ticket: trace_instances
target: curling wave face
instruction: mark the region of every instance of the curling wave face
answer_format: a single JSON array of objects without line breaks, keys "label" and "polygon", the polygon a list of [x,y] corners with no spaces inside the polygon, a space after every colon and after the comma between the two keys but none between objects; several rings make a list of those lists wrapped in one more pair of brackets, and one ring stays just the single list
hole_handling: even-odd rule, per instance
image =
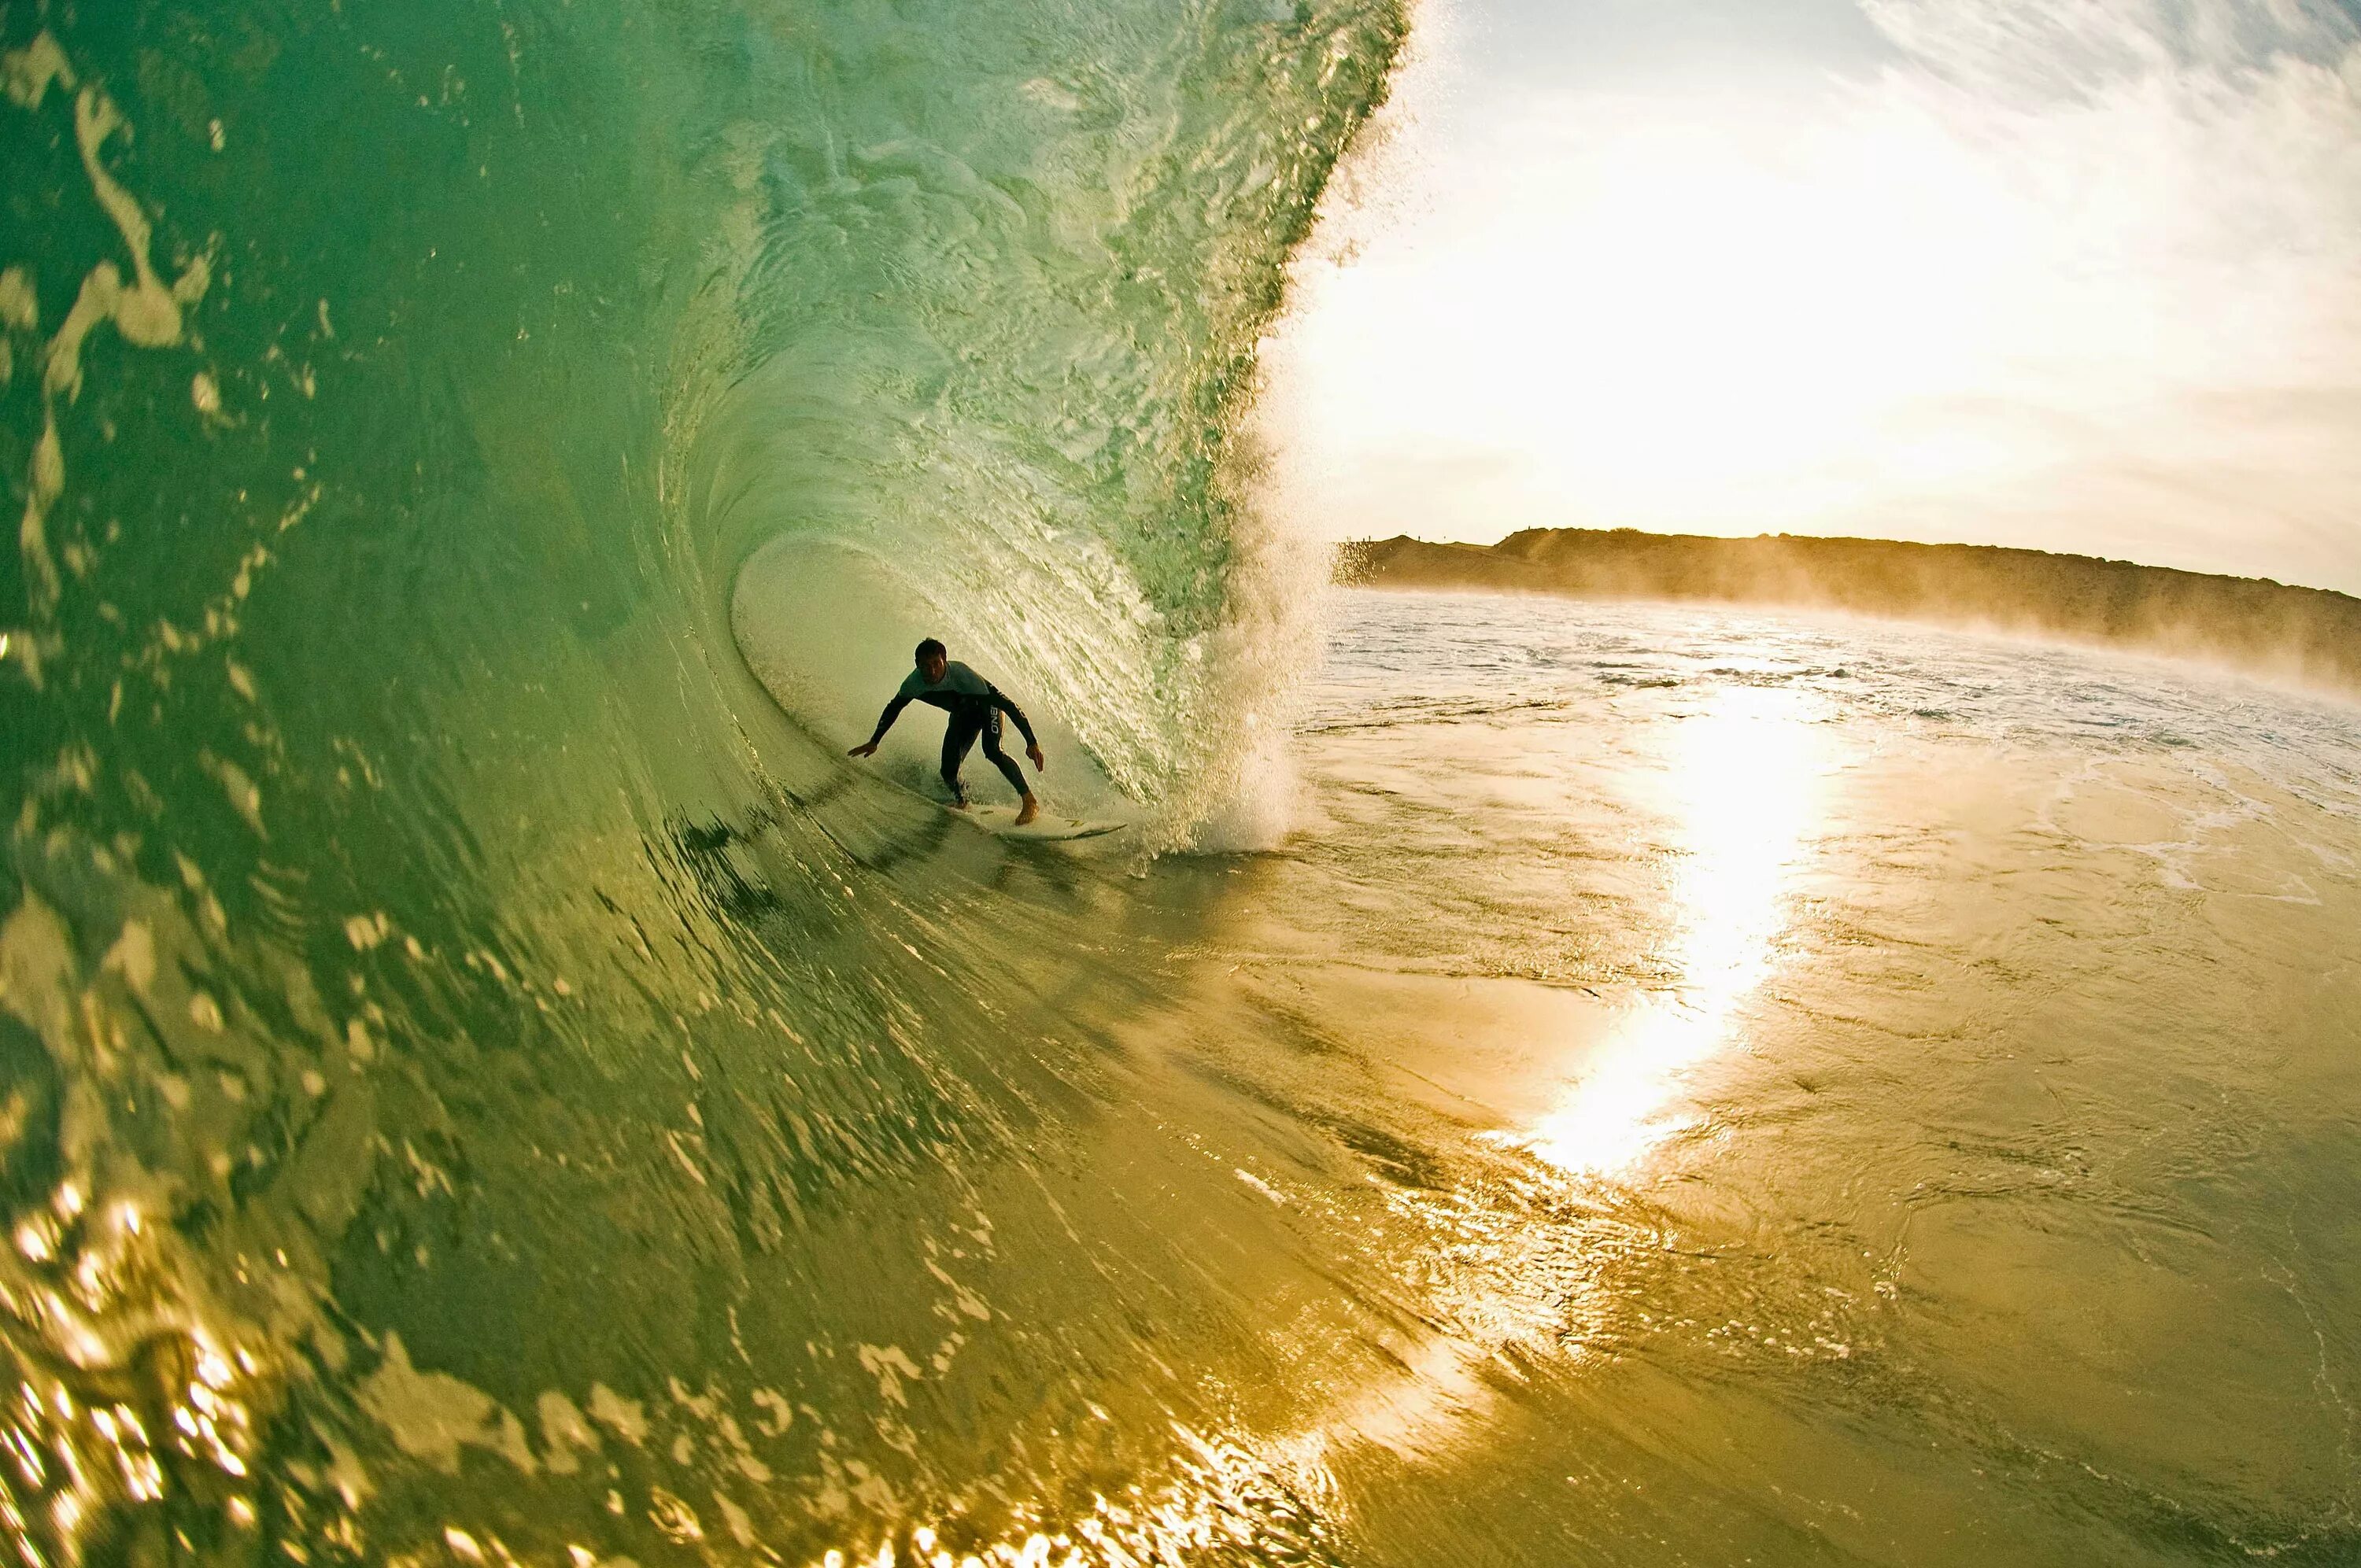
[{"label": "curling wave face", "polygon": [[[1395,4],[620,4],[589,6],[164,5],[0,17],[0,449],[21,545],[0,575],[0,747],[12,795],[0,959],[0,1371],[10,1393],[0,1507],[29,1562],[114,1554],[617,1555],[904,1541],[920,1503],[986,1541],[1046,1508],[1094,1519],[1082,1473],[1170,1477],[1222,1464],[1138,1421],[1098,1451],[1049,1439],[1090,1419],[1092,1328],[982,1347],[1009,1320],[964,1281],[1013,1232],[992,1191],[1081,1113],[1093,1058],[1041,996],[1081,981],[1016,965],[1005,918],[976,911],[974,845],[914,853],[895,806],[832,798],[834,770],[747,673],[731,626],[741,563],[774,597],[737,621],[783,687],[866,681],[866,664],[795,663],[820,609],[906,658],[887,609],[925,619],[1028,696],[1103,788],[1173,839],[1212,806],[1293,625],[1287,563],[1255,537],[1227,448],[1260,332],[1331,166],[1381,94],[1405,23]],[[1154,1537],[1154,1498],[1107,1506],[1106,1540]],[[1056,1255],[1065,1223],[1037,1195],[1012,1229]],[[1242,1515],[1280,1507],[1241,1483]]]}]

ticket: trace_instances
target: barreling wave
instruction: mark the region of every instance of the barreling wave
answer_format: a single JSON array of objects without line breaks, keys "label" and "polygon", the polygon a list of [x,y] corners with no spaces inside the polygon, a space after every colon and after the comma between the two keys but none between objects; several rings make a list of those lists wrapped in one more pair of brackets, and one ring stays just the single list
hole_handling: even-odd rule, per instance
[{"label": "barreling wave", "polygon": [[906,1548],[918,1518],[977,1543],[1060,1525],[1140,1554],[1182,1538],[1222,1551],[1224,1509],[1317,1553],[1299,1501],[1188,1422],[1220,1403],[1192,1374],[1129,1372],[1057,1190],[1057,1157],[1100,1103],[1092,1043],[1031,954],[1104,929],[1076,892],[1022,940],[974,901],[986,854],[861,793],[823,747],[926,627],[1022,690],[1100,789],[1177,843],[1232,790],[1294,631],[1290,562],[1256,529],[1234,433],[1284,274],[1334,163],[1379,99],[1406,25],[1397,0],[825,3],[315,5],[1,11],[0,454],[20,543],[0,578],[0,739],[12,797],[0,948],[1,1516],[27,1560],[536,1554]]}]

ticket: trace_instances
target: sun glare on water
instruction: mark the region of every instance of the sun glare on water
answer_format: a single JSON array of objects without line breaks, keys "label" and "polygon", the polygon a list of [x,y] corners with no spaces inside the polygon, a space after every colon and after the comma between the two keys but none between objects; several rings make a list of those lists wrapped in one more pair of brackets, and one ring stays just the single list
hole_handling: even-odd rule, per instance
[{"label": "sun glare on water", "polygon": [[1668,747],[1661,802],[1672,817],[1674,925],[1664,959],[1675,975],[1670,989],[1641,997],[1555,1110],[1516,1141],[1565,1170],[1598,1177],[1621,1173],[1692,1121],[1676,1104],[1688,1070],[1737,1043],[1740,1012],[1775,968],[1791,916],[1790,885],[1815,836],[1828,760],[1815,703],[1804,694],[1736,686],[1724,689],[1706,710],[1676,723]]}]

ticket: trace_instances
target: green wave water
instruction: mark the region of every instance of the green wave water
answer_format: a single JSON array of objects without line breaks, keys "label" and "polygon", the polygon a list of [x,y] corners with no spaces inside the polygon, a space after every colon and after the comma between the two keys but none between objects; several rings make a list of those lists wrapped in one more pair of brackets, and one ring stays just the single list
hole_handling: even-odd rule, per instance
[{"label": "green wave water", "polygon": [[[1103,1556],[1318,1550],[1317,1511],[1214,1435],[1262,1419],[1179,1353],[1148,1372],[1132,1352],[1216,1310],[1204,1284],[1110,1289],[1101,1242],[1171,1245],[1154,1215],[1081,1212],[1098,1187],[1058,1154],[1102,1103],[1093,1027],[1058,992],[1122,996],[1120,979],[1037,959],[1104,938],[1104,898],[1063,865],[1011,864],[843,774],[816,743],[926,624],[1027,695],[1060,747],[1062,788],[1123,804],[1151,844],[1181,841],[1232,795],[1296,627],[1286,554],[1257,535],[1234,431],[1284,272],[1333,165],[1380,98],[1406,23],[1393,0],[1182,3],[155,3],[0,9],[0,460],[20,541],[0,573],[0,749],[10,795],[0,943],[1,1520],[25,1562],[562,1560],[979,1551],[1047,1529]],[[990,1258],[1030,1260],[1015,1299],[972,1283]]]}]

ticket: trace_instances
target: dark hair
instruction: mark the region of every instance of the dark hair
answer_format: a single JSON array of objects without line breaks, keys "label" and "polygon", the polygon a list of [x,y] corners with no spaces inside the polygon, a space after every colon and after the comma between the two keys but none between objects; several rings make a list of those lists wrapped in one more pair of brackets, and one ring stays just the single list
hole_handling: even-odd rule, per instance
[{"label": "dark hair", "polygon": [[914,663],[924,664],[930,657],[947,657],[947,649],[939,640],[929,637],[922,641],[917,645],[914,654]]}]

